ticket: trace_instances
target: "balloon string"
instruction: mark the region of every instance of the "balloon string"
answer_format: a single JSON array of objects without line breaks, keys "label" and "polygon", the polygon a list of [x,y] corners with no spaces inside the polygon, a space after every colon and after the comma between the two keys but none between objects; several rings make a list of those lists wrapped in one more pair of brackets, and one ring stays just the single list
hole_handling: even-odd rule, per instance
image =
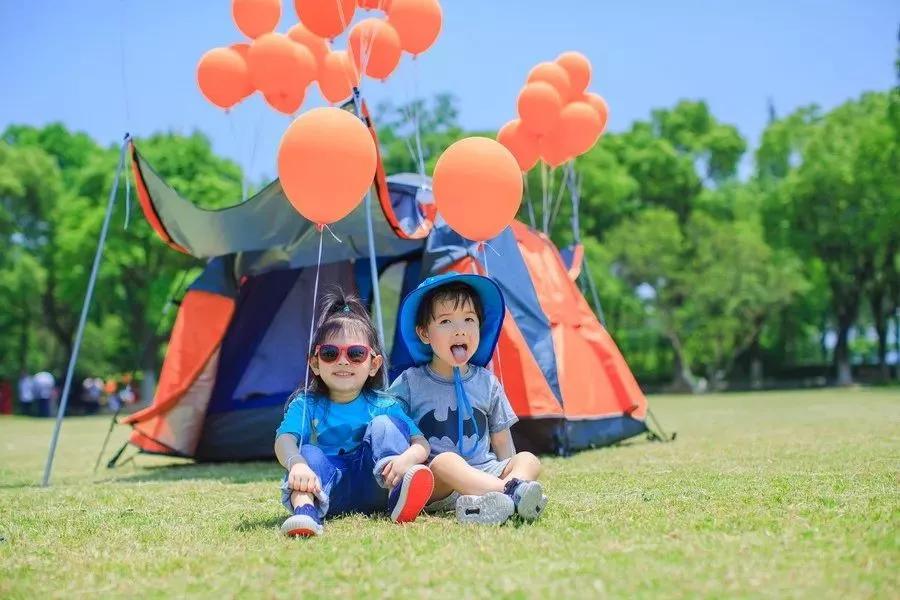
[{"label": "balloon string", "polygon": [[533,201],[529,190],[529,186],[528,181],[529,181],[528,174],[523,172],[523,178],[526,202],[528,210],[529,218],[532,229],[536,228],[535,214],[534,209]]},{"label": "balloon string", "polygon": [[418,161],[419,173],[423,180],[425,176],[425,170],[423,153],[421,141],[419,120],[418,113],[418,70],[416,58],[413,56],[413,102],[412,107],[415,138],[418,155],[417,154]]},{"label": "balloon string", "polygon": [[[258,145],[263,118],[266,113],[264,111],[260,111],[253,134],[253,140],[250,151],[249,160],[246,171],[242,178],[246,180],[248,174],[253,168],[255,161],[256,152]],[[247,184],[244,194],[244,199],[246,200],[249,193],[249,184]]]},{"label": "balloon string", "polygon": [[336,241],[338,243],[343,243],[341,239],[335,234],[333,230],[330,226],[326,224],[322,224],[321,227],[329,232]]},{"label": "balloon string", "polygon": [[[502,363],[500,354],[499,339],[494,352],[494,360],[490,364],[491,370],[500,381],[502,386]],[[478,244],[482,252],[483,257],[484,273],[489,278],[494,279],[490,274],[486,248],[490,248],[499,255],[495,249],[486,242],[482,242]],[[472,265],[474,274],[478,274],[476,263],[474,260]],[[505,314],[500,318],[505,320]],[[494,366],[494,361],[496,361],[496,369]]]},{"label": "balloon string", "polygon": [[[230,111],[226,111],[225,116],[226,120],[227,120],[234,144],[237,149],[237,156],[242,156],[241,148],[232,115]],[[241,170],[241,186],[242,202],[245,202],[247,198],[247,188],[246,177],[242,165],[238,165]],[[243,161],[239,159],[239,163]]]},{"label": "balloon string", "polygon": [[545,162],[541,162],[541,175],[542,191],[541,210],[542,224],[546,218],[547,189],[547,166]]},{"label": "balloon string", "polygon": [[566,188],[566,183],[569,177],[570,170],[570,165],[567,165],[564,171],[563,171],[559,186],[557,195],[550,218],[550,228],[554,224],[561,206],[563,194]]},{"label": "balloon string", "polygon": [[304,397],[303,416],[301,422],[299,445],[300,450],[302,450],[303,440],[302,433],[303,431],[302,424],[306,423],[306,414],[309,401],[308,395],[309,387],[309,379],[310,361],[312,353],[312,345],[316,315],[316,302],[318,294],[318,289],[321,261],[322,263],[323,233],[324,228],[321,224],[317,224],[317,228],[320,236],[318,247],[318,255],[316,267],[314,289],[313,294],[308,343],[308,348],[304,380]]}]

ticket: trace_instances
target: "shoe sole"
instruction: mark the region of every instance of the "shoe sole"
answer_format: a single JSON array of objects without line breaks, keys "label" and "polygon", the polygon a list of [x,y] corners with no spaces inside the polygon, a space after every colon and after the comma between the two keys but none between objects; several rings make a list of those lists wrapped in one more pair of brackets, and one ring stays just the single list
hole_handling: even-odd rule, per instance
[{"label": "shoe sole", "polygon": [[519,499],[516,505],[516,512],[524,520],[531,521],[540,517],[547,502],[547,498],[543,493],[542,487],[540,483],[536,481],[528,481],[520,484],[521,493],[519,495]]},{"label": "shoe sole", "polygon": [[507,495],[501,492],[490,492],[481,496],[464,495],[459,497],[456,504],[456,510],[457,520],[461,523],[471,523],[483,525],[499,525],[507,521],[515,512],[515,506],[512,499]]},{"label": "shoe sole", "polygon": [[284,522],[281,527],[281,531],[285,536],[294,537],[314,537],[322,534],[323,528],[310,517],[306,515],[293,515]]},{"label": "shoe sole", "polygon": [[423,465],[415,465],[404,475],[398,500],[390,516],[391,520],[397,523],[405,523],[414,521],[422,511],[431,497],[434,487],[434,478],[430,469]]}]

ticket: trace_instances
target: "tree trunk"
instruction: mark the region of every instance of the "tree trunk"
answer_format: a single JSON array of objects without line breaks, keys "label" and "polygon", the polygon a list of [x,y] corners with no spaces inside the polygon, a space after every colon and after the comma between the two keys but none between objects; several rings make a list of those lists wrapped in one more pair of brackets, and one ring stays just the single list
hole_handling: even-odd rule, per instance
[{"label": "tree trunk", "polygon": [[895,355],[895,374],[897,379],[900,380],[900,308],[895,308],[894,325]]},{"label": "tree trunk", "polygon": [[884,285],[878,284],[872,286],[869,295],[870,306],[875,328],[878,338],[878,350],[879,380],[886,383],[890,378],[890,372],[886,361],[887,345],[887,338],[888,312],[886,308],[885,296],[887,291]]},{"label": "tree trunk", "polygon": [[697,379],[691,371],[689,361],[685,354],[683,347],[677,335],[673,332],[667,332],[666,337],[671,341],[675,356],[675,361],[673,377],[670,387],[671,391],[696,393],[703,391],[698,383]]},{"label": "tree trunk", "polygon": [[751,359],[750,360],[750,377],[751,387],[754,389],[761,389],[763,386],[763,367],[760,352],[759,335],[756,335],[749,349]]},{"label": "tree trunk", "polygon": [[31,312],[26,305],[23,312],[23,318],[20,324],[21,328],[20,333],[18,357],[17,372],[20,373],[27,371],[28,367],[27,363],[30,344]]},{"label": "tree trunk", "polygon": [[838,386],[849,386],[853,384],[848,338],[852,321],[848,322],[841,318],[838,330],[837,344],[835,348],[835,363],[837,378],[836,382]]}]

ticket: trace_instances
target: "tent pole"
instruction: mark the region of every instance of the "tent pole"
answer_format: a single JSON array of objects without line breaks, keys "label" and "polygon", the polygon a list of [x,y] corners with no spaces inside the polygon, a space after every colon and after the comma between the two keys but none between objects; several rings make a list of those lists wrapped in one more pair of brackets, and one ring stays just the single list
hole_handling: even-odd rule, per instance
[{"label": "tent pole", "polygon": [[83,304],[72,353],[69,361],[61,400],[57,413],[57,417],[43,476],[42,483],[43,488],[48,486],[62,421],[66,410],[75,366],[79,352],[88,313],[111,218],[119,184],[119,179],[124,165],[126,153],[131,137],[126,133],[124,137],[120,151],[119,160],[109,197],[106,212],[102,226],[85,297]]}]

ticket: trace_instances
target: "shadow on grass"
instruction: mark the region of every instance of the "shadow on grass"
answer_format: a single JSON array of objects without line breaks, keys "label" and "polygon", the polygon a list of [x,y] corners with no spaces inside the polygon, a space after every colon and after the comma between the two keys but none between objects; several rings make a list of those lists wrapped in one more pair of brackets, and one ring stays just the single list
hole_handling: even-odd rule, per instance
[{"label": "shadow on grass", "polygon": [[259,530],[278,530],[288,515],[286,512],[275,516],[247,518],[249,517],[241,517],[240,521],[234,526],[235,531],[243,532],[247,532]]},{"label": "shadow on grass", "polygon": [[193,463],[184,464],[138,467],[137,471],[128,474],[117,475],[114,471],[107,477],[99,481],[106,483],[125,483],[167,481],[212,480],[230,483],[248,483],[262,481],[270,481],[277,482],[283,474],[283,468],[271,462],[244,462],[240,463],[193,464]]}]

